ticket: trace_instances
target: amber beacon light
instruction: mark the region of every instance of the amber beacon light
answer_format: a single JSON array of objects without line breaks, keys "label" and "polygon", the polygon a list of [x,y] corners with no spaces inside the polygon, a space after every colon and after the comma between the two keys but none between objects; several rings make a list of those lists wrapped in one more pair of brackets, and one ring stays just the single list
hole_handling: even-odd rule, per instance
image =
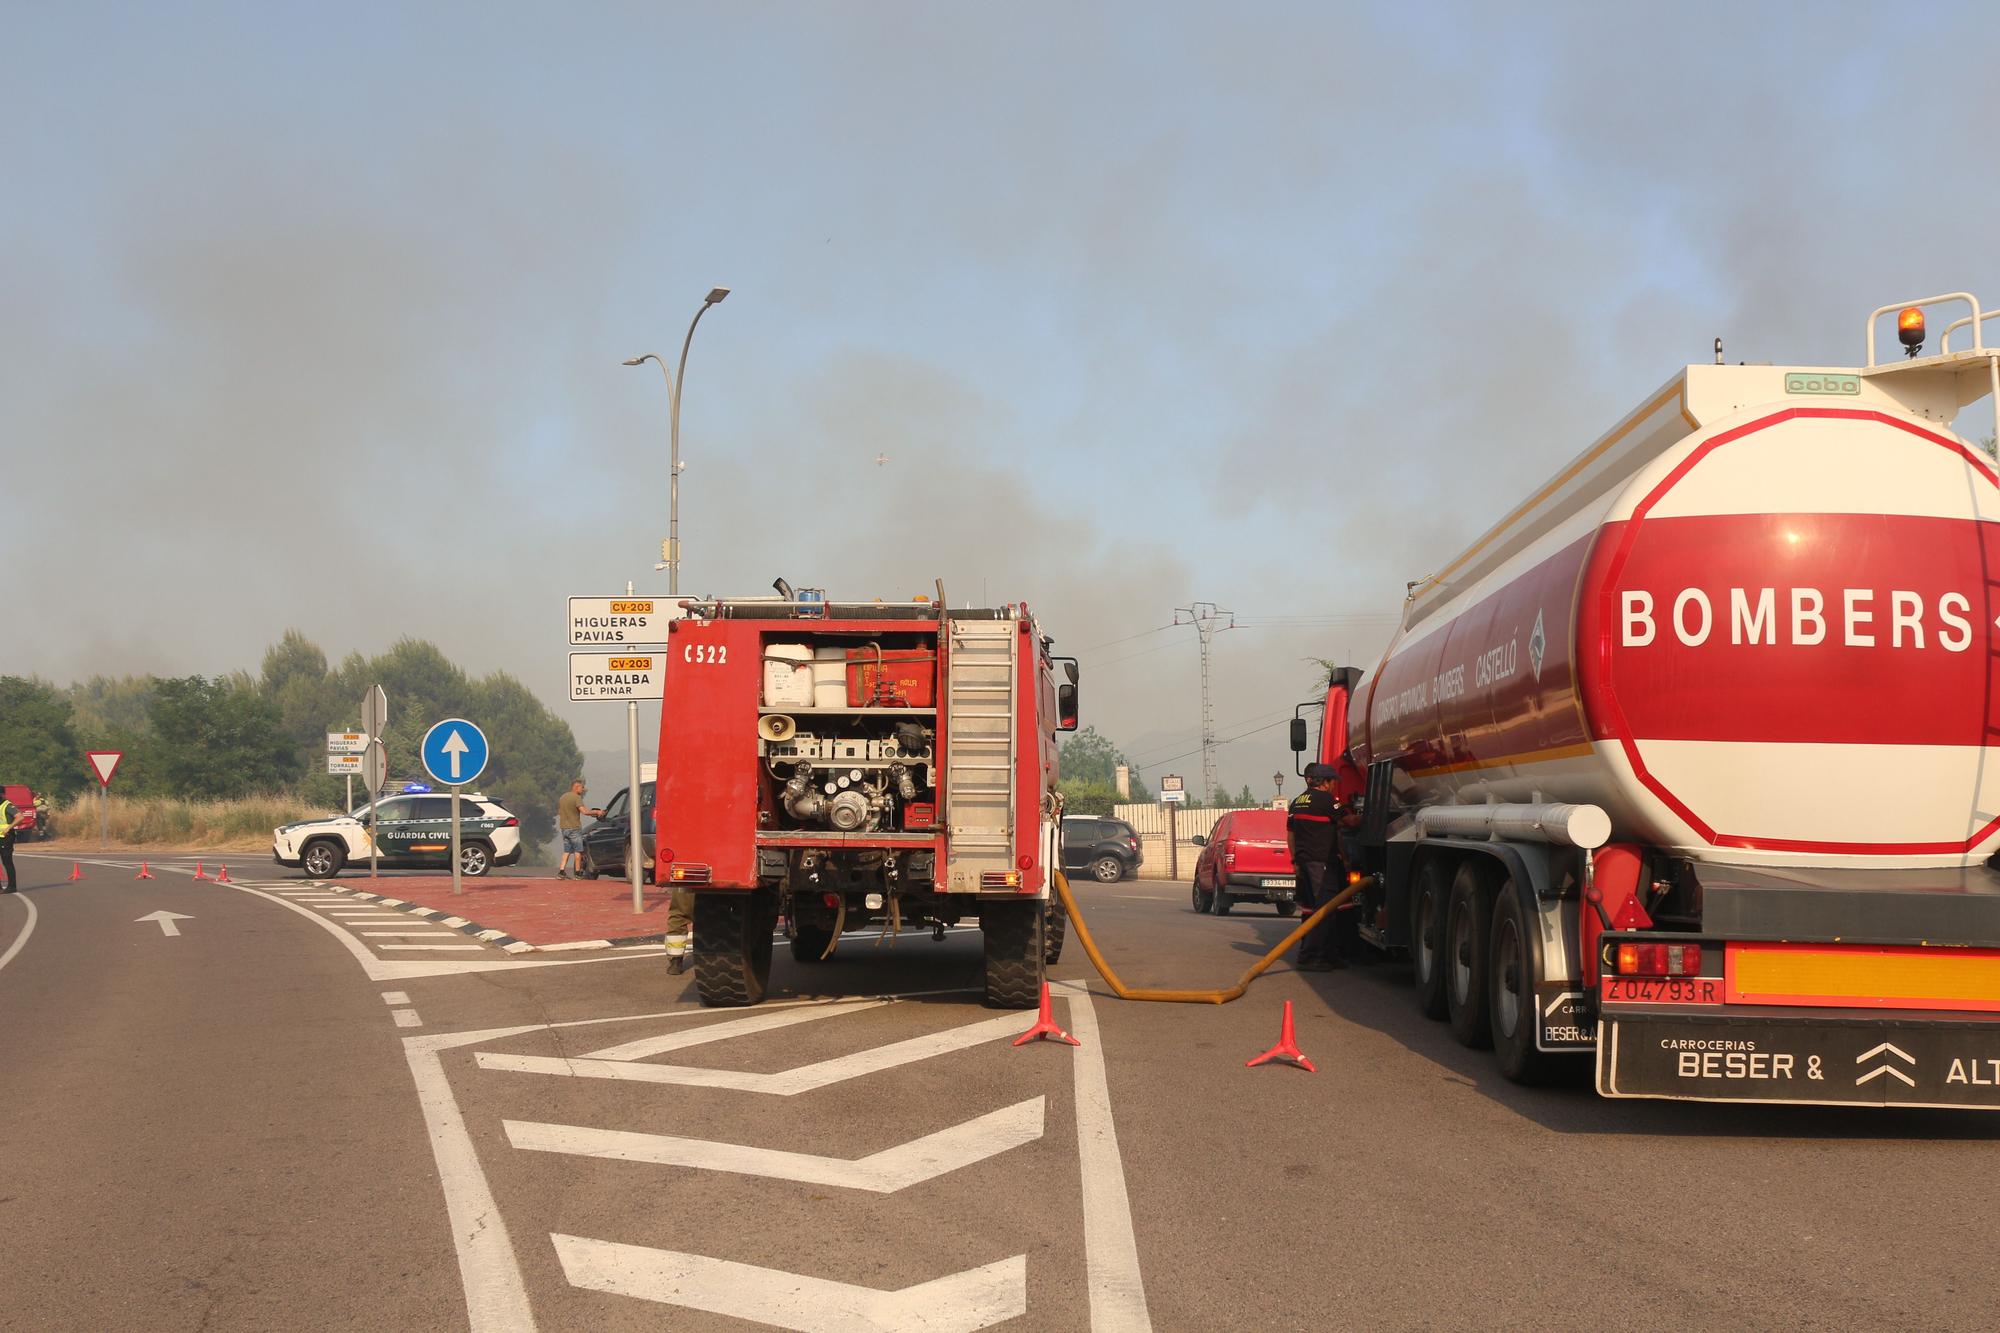
[{"label": "amber beacon light", "polygon": [[1921,308],[1911,307],[1902,310],[1897,317],[1898,336],[1909,357],[1914,358],[1920,352],[1926,336],[1925,316]]}]

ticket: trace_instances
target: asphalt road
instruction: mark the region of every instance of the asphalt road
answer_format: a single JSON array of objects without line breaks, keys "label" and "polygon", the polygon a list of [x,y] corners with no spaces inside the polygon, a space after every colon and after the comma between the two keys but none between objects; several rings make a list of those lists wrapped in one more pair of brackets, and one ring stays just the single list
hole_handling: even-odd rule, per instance
[{"label": "asphalt road", "polygon": [[[27,891],[0,908],[0,1328],[936,1328],[1109,1329],[1568,1327],[1623,1321],[1740,1326],[1990,1327],[1984,1238],[1996,1219],[1985,1184],[2000,1120],[1968,1114],[1601,1102],[1586,1084],[1517,1089],[1419,1014],[1397,965],[1307,976],[1280,969],[1228,1007],[1120,1003],[1098,986],[1059,985],[1055,1016],[1086,1044],[1009,1046],[1028,1018],[978,1006],[978,936],[849,938],[835,961],[805,968],[779,952],[772,1001],[754,1011],[703,1011],[653,950],[513,959],[463,936],[393,919],[261,867],[232,887],[192,882],[178,866],[136,883],[120,857],[67,884],[68,862],[20,856]],[[1079,885],[1092,926],[1130,984],[1206,985],[1228,981],[1292,924],[1250,906],[1223,920],[1190,913],[1182,885]],[[1286,998],[1317,1072],[1242,1064],[1273,1042]],[[1073,944],[1054,974],[1071,984],[1095,979]]]}]

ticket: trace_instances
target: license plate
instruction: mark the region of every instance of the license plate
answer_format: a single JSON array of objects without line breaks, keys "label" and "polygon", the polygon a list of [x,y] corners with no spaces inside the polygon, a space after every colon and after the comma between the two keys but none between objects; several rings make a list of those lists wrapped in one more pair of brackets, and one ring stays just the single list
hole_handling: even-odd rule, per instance
[{"label": "license plate", "polygon": [[1721,1005],[1725,1000],[1723,979],[1714,977],[1670,978],[1636,977],[1608,977],[1603,979],[1602,999],[1609,1002],[1661,1004],[1684,1004]]},{"label": "license plate", "polygon": [[1295,878],[1284,878],[1280,879],[1264,879],[1263,888],[1294,888],[1296,883]]}]

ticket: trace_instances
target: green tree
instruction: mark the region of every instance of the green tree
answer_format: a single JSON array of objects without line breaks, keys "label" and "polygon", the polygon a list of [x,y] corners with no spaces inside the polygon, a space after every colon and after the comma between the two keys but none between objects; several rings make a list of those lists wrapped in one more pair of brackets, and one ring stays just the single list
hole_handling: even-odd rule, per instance
[{"label": "green tree", "polygon": [[79,736],[92,748],[130,748],[150,732],[150,710],[156,679],[150,676],[98,677],[69,686],[67,693],[73,712],[73,724]]},{"label": "green tree", "polygon": [[[1059,788],[1071,813],[1108,813],[1110,806],[1123,800],[1116,793],[1116,770],[1121,763],[1128,767],[1128,785],[1132,802],[1150,802],[1152,795],[1136,766],[1132,766],[1122,751],[1091,727],[1086,727],[1060,745],[1058,754]],[[1102,800],[1097,788],[1110,795],[1102,810],[1085,810],[1078,802],[1087,799],[1095,803]]]},{"label": "green tree", "polygon": [[198,675],[157,681],[150,709],[151,734],[140,743],[132,765],[136,789],[184,798],[226,798],[281,789],[291,784],[299,766],[296,751],[284,734],[278,708],[243,681],[213,680]]},{"label": "green tree", "polygon": [[84,749],[72,726],[72,707],[67,697],[53,686],[38,679],[0,675],[0,778],[0,783],[22,783],[62,800],[83,787],[88,777]]}]

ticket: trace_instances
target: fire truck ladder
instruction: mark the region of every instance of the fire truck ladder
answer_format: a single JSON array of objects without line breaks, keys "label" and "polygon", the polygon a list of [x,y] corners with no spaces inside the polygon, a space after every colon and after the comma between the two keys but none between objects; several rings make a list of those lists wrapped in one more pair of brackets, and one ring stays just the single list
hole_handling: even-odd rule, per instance
[{"label": "fire truck ladder", "polygon": [[1011,620],[949,620],[945,628],[950,642],[946,684],[946,742],[944,800],[949,853],[946,887],[954,892],[978,892],[983,872],[1012,869],[1017,754],[1015,737],[1018,624]]}]

